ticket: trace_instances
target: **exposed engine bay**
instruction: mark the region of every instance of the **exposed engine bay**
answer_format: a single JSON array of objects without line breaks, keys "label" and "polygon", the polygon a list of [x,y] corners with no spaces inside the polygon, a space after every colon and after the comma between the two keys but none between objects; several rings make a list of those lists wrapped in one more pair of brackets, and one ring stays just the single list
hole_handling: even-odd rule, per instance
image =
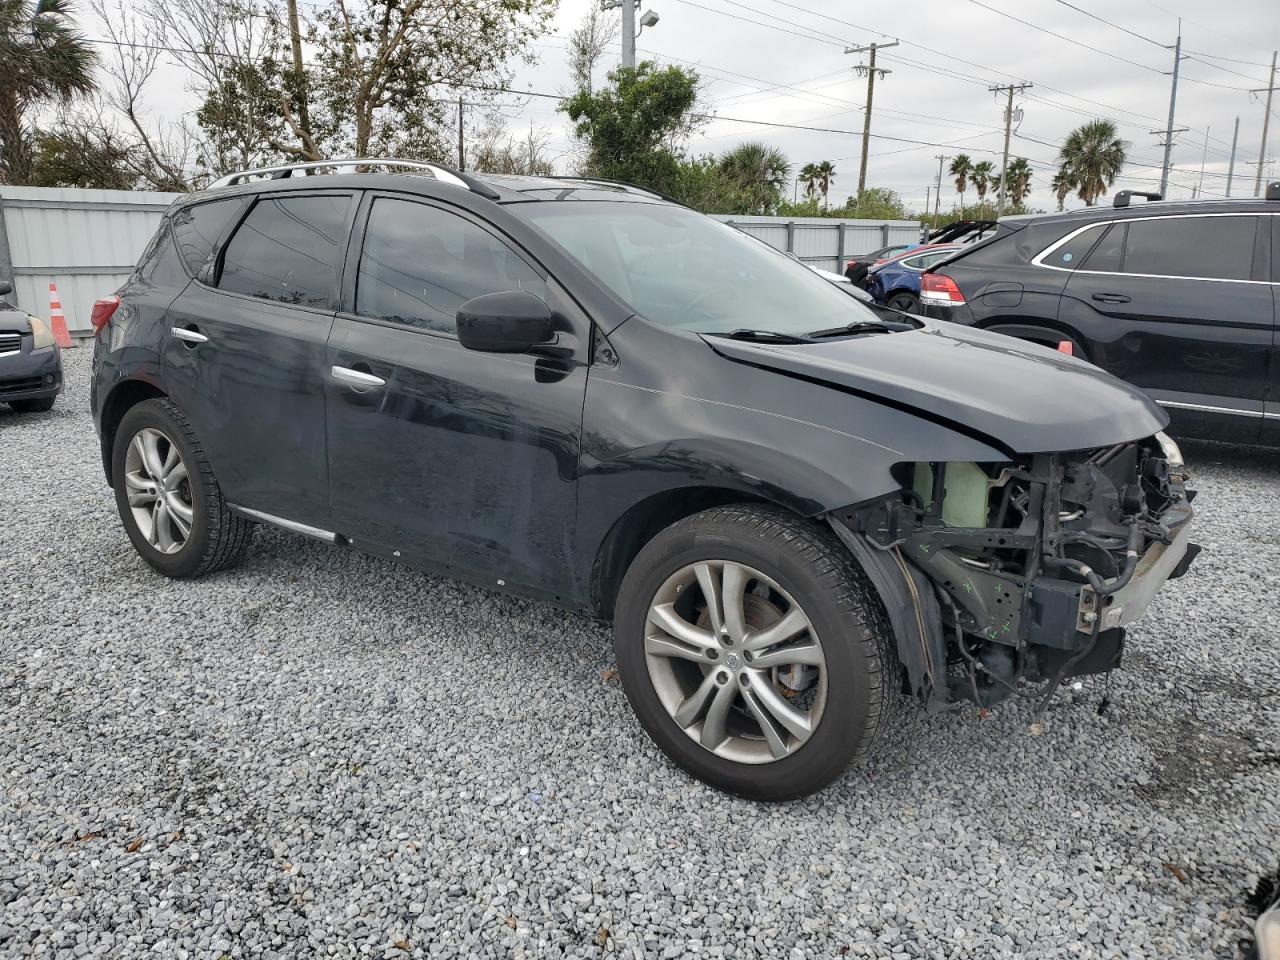
[{"label": "exposed engine bay", "polygon": [[[896,465],[902,492],[836,512],[831,518],[834,529],[855,554],[884,598],[911,690],[933,709],[962,700],[987,707],[1012,695],[1047,696],[1067,677],[1109,671],[1121,663],[1126,625],[1139,617],[1163,582],[1183,574],[1200,549],[1188,540],[1194,495],[1176,444],[1161,434],[1149,439],[1084,451],[1032,455],[1019,461],[998,463],[933,462]],[[1042,693],[1021,688],[1020,680],[1046,685]]]}]

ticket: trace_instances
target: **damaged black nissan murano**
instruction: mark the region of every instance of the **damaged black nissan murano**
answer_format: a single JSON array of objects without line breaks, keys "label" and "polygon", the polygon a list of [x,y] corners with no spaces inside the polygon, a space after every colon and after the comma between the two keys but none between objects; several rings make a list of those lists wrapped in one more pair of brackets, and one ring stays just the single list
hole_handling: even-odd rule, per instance
[{"label": "damaged black nissan murano", "polygon": [[869,751],[903,690],[930,711],[970,702],[986,708],[1012,695],[1047,698],[1064,679],[1117,667],[1128,626],[1193,559],[1191,490],[1164,412],[1142,393],[1085,362],[997,334],[871,309],[788,257],[737,231],[637,186],[583,179],[480,176],[416,162],[366,159],[247,171],[174,203],[125,286],[96,304],[92,402],[106,472],[126,533],[146,563],[172,578],[198,577],[237,562],[261,523],[610,620],[624,690],[649,736],[683,769],[720,789],[767,801],[818,791]]}]

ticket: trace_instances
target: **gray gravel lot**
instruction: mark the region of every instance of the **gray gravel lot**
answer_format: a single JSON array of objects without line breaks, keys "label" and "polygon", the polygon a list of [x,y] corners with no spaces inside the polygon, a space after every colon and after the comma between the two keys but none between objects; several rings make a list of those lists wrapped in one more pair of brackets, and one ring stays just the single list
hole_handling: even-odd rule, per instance
[{"label": "gray gravel lot", "polygon": [[88,349],[67,354],[68,389],[51,414],[0,416],[0,955],[219,957],[427,956],[1026,957],[1231,957],[1247,929],[1242,902],[1258,875],[1280,859],[1280,453],[1206,445],[1187,449],[1199,490],[1201,556],[1187,577],[1168,586],[1136,630],[1107,715],[1097,715],[1101,680],[1058,696],[1036,737],[1027,703],[906,721],[869,765],[807,802],[767,807],[722,796],[679,773],[646,739],[612,679],[609,630],[599,623],[263,529],[244,567],[194,583],[171,583],[147,569],[125,539],[104,481],[87,404]]}]

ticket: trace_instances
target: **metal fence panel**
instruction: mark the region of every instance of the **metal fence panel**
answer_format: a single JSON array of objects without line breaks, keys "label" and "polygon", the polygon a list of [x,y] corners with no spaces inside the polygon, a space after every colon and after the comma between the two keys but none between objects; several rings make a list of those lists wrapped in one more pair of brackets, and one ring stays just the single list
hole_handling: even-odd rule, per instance
[{"label": "metal fence panel", "polygon": [[47,319],[49,315],[49,284],[55,282],[71,334],[84,336],[91,332],[90,318],[93,301],[119,287],[127,278],[168,206],[179,194],[170,193],[0,186],[0,278],[13,282],[15,292],[10,298],[23,310]]},{"label": "metal fence panel", "polygon": [[809,265],[835,272],[843,272],[845,260],[857,254],[864,254],[891,244],[920,242],[921,224],[915,221],[888,221],[857,219],[764,217],[716,215],[715,218],[762,240],[779,250],[792,253]]}]

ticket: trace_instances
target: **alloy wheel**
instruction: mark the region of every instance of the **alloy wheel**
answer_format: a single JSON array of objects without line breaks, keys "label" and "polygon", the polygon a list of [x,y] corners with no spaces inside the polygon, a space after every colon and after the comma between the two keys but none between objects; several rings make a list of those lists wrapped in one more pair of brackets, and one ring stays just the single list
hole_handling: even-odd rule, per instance
[{"label": "alloy wheel", "polygon": [[125,461],[125,479],[130,509],[139,530],[150,545],[162,554],[173,554],[181,550],[189,538],[194,515],[194,508],[188,471],[177,446],[160,430],[147,426],[136,433],[129,444]]},{"label": "alloy wheel", "polygon": [[768,763],[790,756],[808,740],[820,721],[827,697],[826,663],[820,641],[803,609],[778,583],[759,571],[738,562],[709,560],[685,566],[668,578],[652,599],[645,628],[646,665],[656,694],[673,721],[691,738],[719,757],[741,763]]}]

